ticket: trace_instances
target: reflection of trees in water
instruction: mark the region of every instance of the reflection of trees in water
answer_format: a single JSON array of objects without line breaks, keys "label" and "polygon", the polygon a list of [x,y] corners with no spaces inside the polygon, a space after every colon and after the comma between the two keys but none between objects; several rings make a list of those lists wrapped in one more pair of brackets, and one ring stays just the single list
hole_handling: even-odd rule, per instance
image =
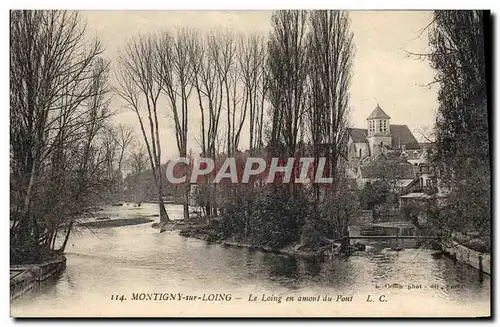
[{"label": "reflection of trees in water", "polygon": [[290,257],[281,256],[273,255],[265,255],[262,262],[263,265],[266,269],[268,274],[271,281],[278,282],[282,286],[289,289],[297,289],[300,282],[300,277],[298,267],[297,259]]},{"label": "reflection of trees in water", "polygon": [[247,251],[244,257],[245,259],[245,264],[247,268],[251,268],[253,265],[253,263],[255,256],[253,251]]},{"label": "reflection of trees in water", "polygon": [[72,290],[76,288],[75,285],[75,284],[70,274],[64,274],[64,279],[62,277],[61,280],[64,280],[65,280],[67,284],[69,289]]},{"label": "reflection of trees in water", "polygon": [[264,257],[263,263],[268,267],[270,276],[282,277],[293,278],[298,278],[298,268],[297,259],[290,257],[281,256],[273,255],[268,255]]},{"label": "reflection of trees in water", "polygon": [[310,280],[310,279],[320,275],[321,271],[321,261],[317,260],[307,260],[297,259],[293,257],[270,255],[266,255],[263,259],[263,264],[266,268],[271,280],[279,282],[283,286],[290,288],[297,288],[299,283],[305,280]]},{"label": "reflection of trees in water", "polygon": [[359,278],[358,273],[360,269],[353,264],[352,260],[344,258],[336,258],[331,260],[326,261],[321,270],[321,283],[326,283],[327,285],[334,286],[335,288],[340,290],[345,289],[350,289],[354,286],[360,281]]},{"label": "reflection of trees in water", "polygon": [[49,294],[50,296],[57,297],[58,289],[55,285],[61,281],[66,281],[68,284],[70,289],[74,288],[74,285],[70,278],[69,274],[62,272],[60,274],[52,276],[45,280],[37,283],[29,292],[22,295],[20,299],[24,298],[25,299],[30,299],[30,301],[35,301],[39,298],[43,296]]},{"label": "reflection of trees in water", "polygon": [[301,279],[303,277],[317,276],[321,271],[321,260],[313,259],[305,260],[292,257],[269,255],[264,258],[264,262],[269,268],[270,275],[275,276],[281,276],[291,278]]},{"label": "reflection of trees in water", "polygon": [[491,288],[490,277],[484,274],[480,277],[479,270],[462,263],[455,262],[450,258],[444,257],[435,261],[433,272],[436,280],[443,287],[442,291],[455,299],[461,299],[466,298],[469,300],[480,299],[484,297],[483,294],[491,292]]},{"label": "reflection of trees in water", "polygon": [[304,276],[313,277],[318,276],[321,272],[321,267],[322,261],[318,259],[310,259],[306,260],[299,260],[299,267],[300,275],[306,277]]}]

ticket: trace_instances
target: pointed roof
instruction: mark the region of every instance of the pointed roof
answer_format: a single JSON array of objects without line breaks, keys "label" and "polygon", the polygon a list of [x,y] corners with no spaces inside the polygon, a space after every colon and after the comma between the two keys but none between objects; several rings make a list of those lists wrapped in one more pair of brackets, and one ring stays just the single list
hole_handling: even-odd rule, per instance
[{"label": "pointed roof", "polygon": [[367,140],[368,131],[367,129],[353,128],[347,128],[348,132],[351,136],[354,143],[365,143],[369,142]]},{"label": "pointed roof", "polygon": [[390,119],[390,118],[380,107],[378,103],[377,106],[367,119],[367,120],[376,119]]}]

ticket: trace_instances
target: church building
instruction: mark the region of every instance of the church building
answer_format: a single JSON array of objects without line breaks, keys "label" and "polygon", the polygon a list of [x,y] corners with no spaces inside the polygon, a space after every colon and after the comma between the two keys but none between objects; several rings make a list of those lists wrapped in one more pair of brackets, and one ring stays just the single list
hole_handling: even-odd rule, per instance
[{"label": "church building", "polygon": [[407,125],[392,125],[390,122],[391,117],[383,111],[381,107],[377,104],[373,112],[367,117],[367,129],[357,128],[348,128],[348,156],[349,160],[361,160],[367,157],[374,157],[382,153],[400,151],[409,157],[413,157],[420,155],[421,147]]},{"label": "church building", "polygon": [[[348,175],[350,179],[355,180],[358,188],[362,188],[368,182],[384,179],[383,175],[392,175],[394,187],[397,186],[398,192],[403,192],[411,185],[417,181],[419,174],[419,162],[425,158],[425,152],[410,130],[407,125],[395,125],[391,124],[391,118],[377,103],[376,107],[366,120],[367,124],[366,129],[358,128],[348,128],[347,152],[348,164]],[[380,164],[387,165],[386,169],[381,169]]]}]

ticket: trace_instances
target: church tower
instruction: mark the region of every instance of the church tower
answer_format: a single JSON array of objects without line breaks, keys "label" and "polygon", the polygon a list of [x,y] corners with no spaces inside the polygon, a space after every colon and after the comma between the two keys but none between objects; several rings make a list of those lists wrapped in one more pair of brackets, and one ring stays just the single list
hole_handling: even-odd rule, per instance
[{"label": "church tower", "polygon": [[383,151],[384,146],[391,146],[392,141],[391,137],[390,126],[390,118],[380,107],[378,103],[377,106],[367,119],[368,127],[368,139],[370,150],[371,156],[375,156],[379,154]]}]

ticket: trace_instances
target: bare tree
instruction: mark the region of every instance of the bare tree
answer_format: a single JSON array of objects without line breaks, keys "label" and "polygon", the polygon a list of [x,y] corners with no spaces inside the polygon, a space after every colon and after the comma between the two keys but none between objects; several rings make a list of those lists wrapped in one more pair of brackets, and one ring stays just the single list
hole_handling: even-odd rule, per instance
[{"label": "bare tree", "polygon": [[119,151],[117,160],[118,164],[117,163],[117,168],[121,178],[123,178],[123,165],[126,152],[129,147],[134,141],[133,134],[133,130],[131,126],[123,124],[118,125],[116,142],[118,143]]},{"label": "bare tree", "polygon": [[11,138],[10,142],[11,164],[11,257],[12,261],[35,260],[40,260],[41,249],[54,248],[58,228],[69,221],[64,243],[58,251],[64,251],[74,220],[86,206],[90,205],[101,188],[106,186],[106,176],[102,174],[104,150],[96,147],[100,140],[100,133],[111,113],[108,109],[107,88],[108,63],[100,58],[103,48],[98,39],[90,40],[85,39],[85,28],[77,12],[59,11],[11,11],[10,16],[10,74]]},{"label": "bare tree", "polygon": [[[239,41],[239,54],[238,58],[239,68],[242,80],[244,97],[243,102],[243,118],[245,117],[248,109],[249,117],[249,143],[250,151],[260,145],[262,131],[259,138],[261,113],[263,108],[263,103],[265,92],[263,85],[264,81],[263,77],[265,60],[265,50],[263,36],[259,34],[254,34],[247,36],[242,36]],[[239,131],[241,131],[242,124],[240,124]],[[239,140],[239,133],[236,138]]]},{"label": "bare tree", "polygon": [[143,146],[139,144],[135,144],[130,154],[130,156],[128,160],[132,175],[137,175],[145,171],[146,171],[148,164],[148,156],[146,151]]},{"label": "bare tree", "polygon": [[255,112],[255,125],[254,129],[255,137],[254,136],[255,143],[254,148],[260,148],[264,146],[264,115],[266,111],[265,109],[269,86],[269,74],[266,63],[267,61],[267,50],[264,44],[263,62],[260,69],[260,78],[258,94],[258,102],[260,102]]},{"label": "bare tree", "polygon": [[309,106],[308,119],[310,127],[310,138],[312,142],[314,155],[316,159],[321,155],[326,155],[329,165],[329,174],[333,181],[332,186],[334,190],[340,174],[337,172],[342,171],[342,156],[346,141],[349,110],[349,96],[348,89],[351,78],[352,59],[354,52],[353,35],[349,28],[349,17],[346,11],[333,11],[319,10],[311,12],[309,19],[310,31],[308,35],[308,56],[310,61],[309,86]]},{"label": "bare tree", "polygon": [[[159,101],[164,81],[158,78],[157,64],[158,56],[157,37],[150,35],[142,35],[130,41],[126,46],[123,54],[119,56],[116,78],[118,82],[116,93],[127,103],[127,107],[131,109],[136,113],[148,154],[158,192],[160,215],[160,222],[163,223],[170,221],[164,203],[163,197],[164,193],[163,188],[163,176],[161,168],[161,145],[159,133],[159,125],[158,113]],[[145,101],[146,115],[141,111]]]},{"label": "bare tree", "polygon": [[306,43],[306,11],[282,10],[274,13],[272,17],[272,30],[268,46],[268,65],[269,75],[268,80],[270,108],[270,115],[272,119],[271,132],[271,146],[277,148],[283,147],[284,154],[289,157],[293,157],[296,151],[300,125],[305,109],[307,68]]},{"label": "bare tree", "polygon": [[[191,44],[190,57],[192,61],[193,75],[193,79],[192,83],[195,88],[200,109],[201,119],[201,127],[200,132],[202,156],[209,157],[215,161],[218,152],[217,147],[217,143],[220,136],[219,128],[223,102],[223,78],[220,78],[218,67],[220,55],[220,47],[215,34],[212,33],[203,38],[196,36]],[[205,212],[209,215],[216,215],[216,187],[214,184],[212,188],[205,187],[209,194],[205,196]]]},{"label": "bare tree", "polygon": [[235,118],[235,108],[238,103],[238,99],[236,97],[237,87],[236,83],[238,78],[236,69],[237,65],[236,54],[237,47],[234,35],[227,31],[224,33],[217,33],[213,32],[209,35],[208,42],[209,51],[210,51],[213,58],[217,74],[217,80],[221,89],[220,97],[224,97],[225,101],[224,106],[226,110],[226,150],[229,156],[233,151],[234,147],[233,140],[234,142]]},{"label": "bare tree", "polygon": [[127,181],[127,187],[128,191],[127,193],[139,206],[144,199],[144,193],[141,176],[146,170],[148,165],[149,158],[146,150],[142,144],[134,142],[132,142],[132,148],[128,156],[127,160],[130,171],[126,179]]},{"label": "bare tree", "polygon": [[104,144],[103,145],[106,151],[106,156],[105,161],[108,178],[113,181],[113,185],[108,191],[108,201],[120,201],[123,196],[125,171],[124,160],[126,152],[133,140],[132,129],[129,125],[120,124],[116,127],[110,124],[106,125],[103,131]]},{"label": "bare tree", "polygon": [[[165,30],[161,35],[157,44],[157,66],[156,77],[161,88],[169,100],[169,105],[173,115],[175,126],[176,141],[180,157],[186,157],[187,153],[188,113],[188,100],[193,88],[192,80],[193,74],[192,60],[190,60],[190,51],[193,42],[195,42],[193,33],[186,29],[178,29],[174,37]],[[190,185],[187,180],[184,187],[184,219],[189,219],[189,203]]]}]

